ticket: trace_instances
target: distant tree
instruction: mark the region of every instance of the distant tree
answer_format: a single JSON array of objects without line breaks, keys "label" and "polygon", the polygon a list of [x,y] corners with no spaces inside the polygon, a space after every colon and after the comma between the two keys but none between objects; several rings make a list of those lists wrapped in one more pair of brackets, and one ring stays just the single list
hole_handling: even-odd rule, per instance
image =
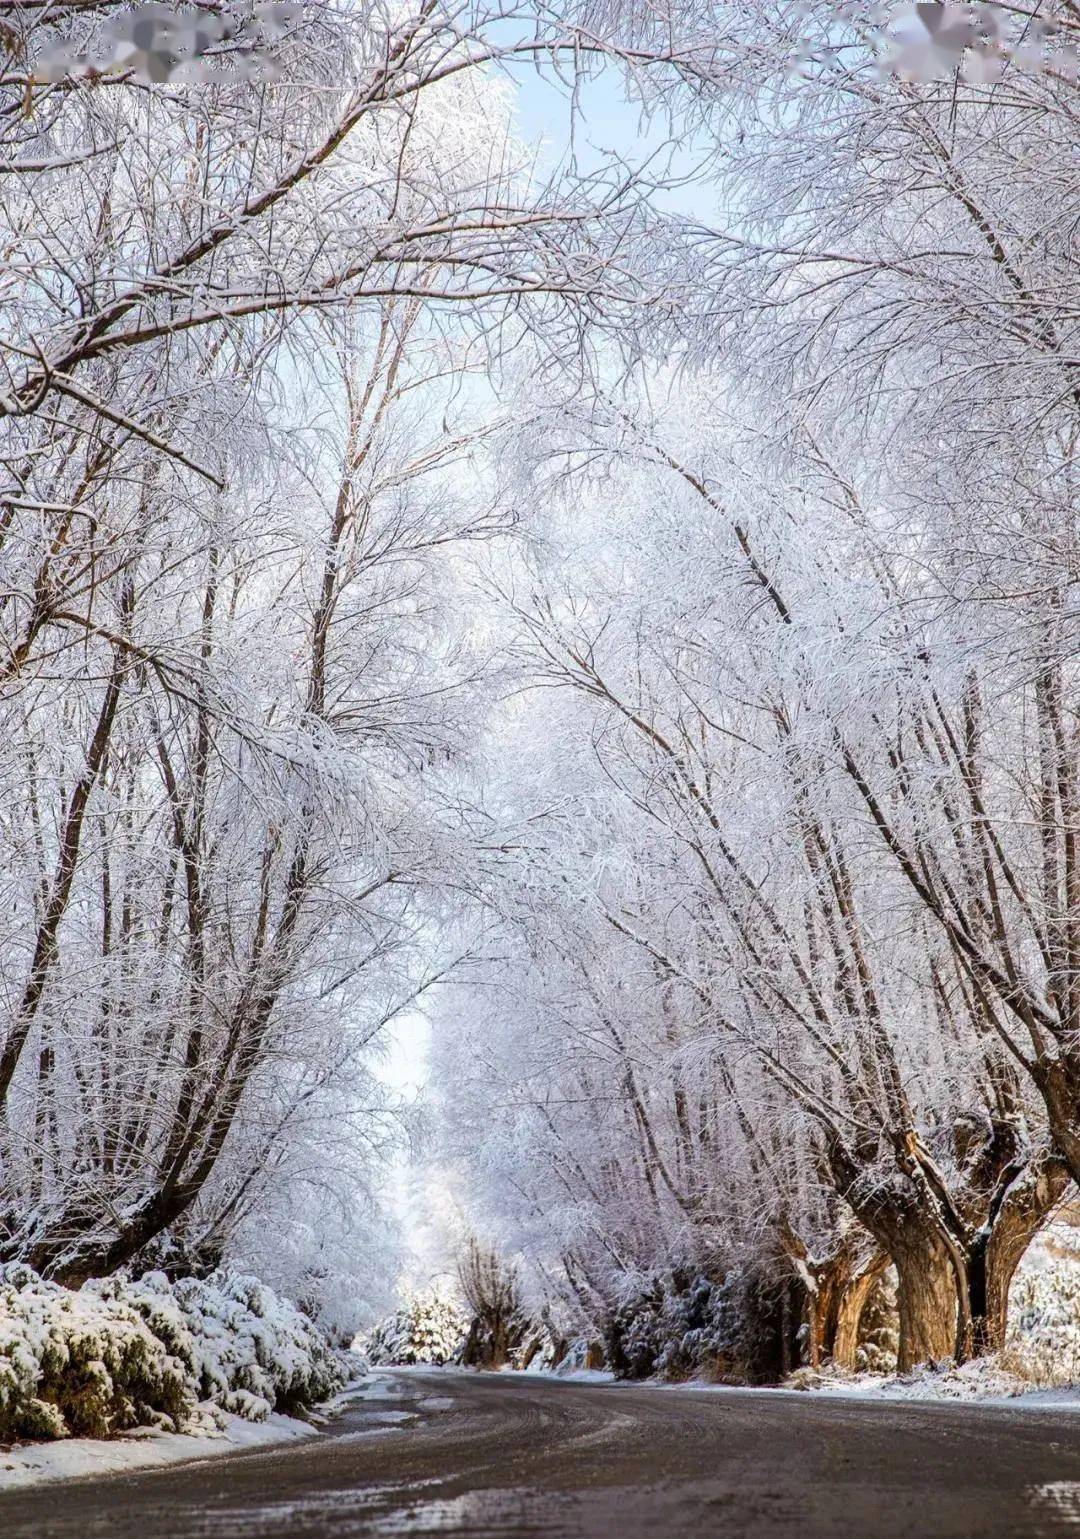
[{"label": "distant tree", "polygon": [[492,1247],[482,1246],[475,1236],[470,1236],[463,1254],[458,1258],[457,1273],[462,1294],[472,1315],[470,1330],[462,1355],[462,1362],[467,1366],[498,1369],[507,1365],[520,1347],[528,1330],[529,1322],[524,1312],[517,1270]]}]

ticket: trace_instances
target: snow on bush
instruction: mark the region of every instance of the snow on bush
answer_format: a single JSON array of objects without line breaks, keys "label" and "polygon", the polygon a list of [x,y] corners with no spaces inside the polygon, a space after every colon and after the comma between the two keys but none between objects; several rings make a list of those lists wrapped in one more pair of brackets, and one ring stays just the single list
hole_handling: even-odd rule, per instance
[{"label": "snow on bush", "polygon": [[296,1307],[251,1276],[220,1271],[203,1280],[189,1278],[170,1283],[162,1273],[151,1273],[136,1282],[122,1285],[126,1294],[152,1327],[185,1362],[198,1385],[200,1398],[212,1400],[224,1409],[252,1420],[263,1420],[271,1410],[288,1413],[328,1397],[342,1387],[344,1376],[341,1361],[317,1327]]},{"label": "snow on bush", "polygon": [[205,1281],[188,1278],[171,1284],[161,1272],[134,1281],[112,1278],[92,1281],[76,1292],[44,1280],[24,1265],[0,1267],[0,1438],[86,1435],[104,1437],[139,1425],[186,1431],[209,1431],[213,1413],[201,1401],[252,1420],[264,1420],[271,1410],[295,1411],[340,1389],[345,1377],[341,1361],[315,1326],[292,1305],[253,1278],[219,1271]]},{"label": "snow on bush", "polygon": [[761,1353],[763,1328],[761,1303],[749,1278],[735,1269],[724,1279],[711,1279],[688,1269],[677,1269],[672,1274],[655,1279],[613,1311],[604,1332],[607,1362],[618,1377],[639,1379],[656,1375],[670,1379],[683,1379],[697,1375],[737,1382],[758,1378],[755,1365]]},{"label": "snow on bush", "polygon": [[892,1374],[896,1370],[899,1347],[899,1327],[896,1292],[896,1274],[891,1265],[877,1281],[864,1308],[860,1324],[856,1360],[859,1371],[877,1374]]},{"label": "snow on bush", "polygon": [[1069,1226],[1052,1224],[1032,1249],[1014,1278],[1010,1294],[1009,1349],[1022,1364],[1025,1375],[1037,1384],[1049,1386],[1080,1382],[1080,1260],[1075,1253],[1076,1231]]},{"label": "snow on bush", "polygon": [[430,1364],[440,1366],[456,1359],[464,1346],[469,1323],[458,1304],[435,1288],[406,1294],[402,1306],[391,1316],[379,1324],[365,1337],[358,1339],[357,1345],[372,1365]]},{"label": "snow on bush", "polygon": [[58,1438],[70,1435],[106,1436],[135,1426],[190,1427],[201,1421],[194,1386],[183,1360],[153,1332],[137,1309],[120,1295],[89,1289],[74,1292],[44,1280],[27,1267],[15,1264],[0,1267],[0,1439],[23,1437]]}]

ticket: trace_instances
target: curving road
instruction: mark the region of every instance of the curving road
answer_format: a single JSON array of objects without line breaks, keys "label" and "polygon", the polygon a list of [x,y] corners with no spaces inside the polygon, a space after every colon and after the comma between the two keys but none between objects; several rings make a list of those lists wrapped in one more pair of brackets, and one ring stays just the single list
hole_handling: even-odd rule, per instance
[{"label": "curving road", "polygon": [[824,1539],[994,1539],[1080,1534],[1080,1416],[1046,1410],[871,1402],[749,1391],[707,1392],[560,1382],[527,1377],[413,1372],[393,1376],[379,1392],[311,1441],[144,1473],[79,1480],[0,1497],[2,1539],[328,1539],[391,1535],[550,1536],[554,1539],[673,1539],[677,1536]]}]

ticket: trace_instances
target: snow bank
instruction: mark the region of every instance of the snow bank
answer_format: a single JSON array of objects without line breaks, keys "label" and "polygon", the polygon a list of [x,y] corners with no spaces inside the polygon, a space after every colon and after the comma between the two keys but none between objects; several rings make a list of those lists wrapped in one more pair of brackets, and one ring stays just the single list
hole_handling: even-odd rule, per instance
[{"label": "snow bank", "polygon": [[159,1272],[134,1281],[113,1278],[94,1281],[76,1291],[64,1289],[18,1264],[0,1267],[0,1440],[28,1438],[110,1437],[137,1427],[202,1436],[216,1432],[223,1412],[262,1422],[274,1411],[294,1411],[336,1393],[346,1380],[342,1362],[315,1326],[293,1306],[253,1279],[220,1271],[205,1281],[188,1279],[172,1284]]},{"label": "snow bank", "polygon": [[959,1365],[924,1365],[902,1376],[888,1377],[866,1373],[845,1373],[827,1368],[819,1370],[799,1369],[784,1382],[784,1389],[808,1390],[866,1398],[950,1401],[995,1401],[1023,1399],[1027,1404],[1051,1404],[1080,1410],[1080,1383],[1058,1372],[1044,1373],[1039,1362],[1014,1347]]},{"label": "snow bank", "polygon": [[0,1493],[67,1478],[125,1472],[220,1455],[239,1449],[269,1446],[315,1435],[317,1429],[307,1422],[275,1414],[256,1424],[237,1416],[216,1414],[223,1425],[201,1435],[143,1429],[106,1440],[95,1438],[73,1438],[45,1443],[26,1443],[0,1452]]}]

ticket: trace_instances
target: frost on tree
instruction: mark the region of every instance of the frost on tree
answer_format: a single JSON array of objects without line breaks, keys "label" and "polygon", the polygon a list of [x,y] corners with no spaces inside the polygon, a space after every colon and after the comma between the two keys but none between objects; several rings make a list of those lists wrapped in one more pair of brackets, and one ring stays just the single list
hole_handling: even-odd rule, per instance
[{"label": "frost on tree", "polygon": [[466,1338],[468,1322],[458,1303],[436,1288],[407,1293],[401,1307],[367,1334],[358,1338],[357,1346],[373,1366],[426,1364],[442,1366],[458,1359]]}]

